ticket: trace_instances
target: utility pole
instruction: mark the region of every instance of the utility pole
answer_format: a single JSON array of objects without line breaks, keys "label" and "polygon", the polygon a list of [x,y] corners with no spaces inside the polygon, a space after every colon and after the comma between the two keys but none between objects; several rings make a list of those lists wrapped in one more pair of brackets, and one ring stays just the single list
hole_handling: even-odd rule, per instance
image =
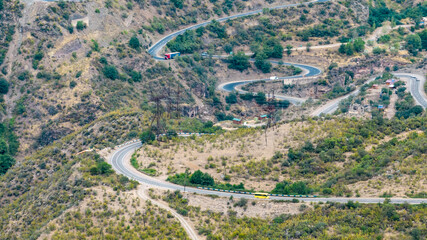
[{"label": "utility pole", "polygon": [[162,129],[161,124],[162,116],[163,112],[162,109],[161,102],[165,97],[161,92],[160,94],[161,90],[158,94],[154,94],[152,90],[151,89],[150,100],[151,101],[155,103],[155,111],[154,116],[151,122],[150,127],[152,127],[153,122],[156,122],[156,133],[157,135],[160,134]]},{"label": "utility pole", "polygon": [[175,109],[177,116],[178,120],[180,117],[180,112],[181,114],[179,106],[180,102],[181,90],[182,92],[180,85],[178,84],[177,86],[176,97],[175,101],[176,105]]}]

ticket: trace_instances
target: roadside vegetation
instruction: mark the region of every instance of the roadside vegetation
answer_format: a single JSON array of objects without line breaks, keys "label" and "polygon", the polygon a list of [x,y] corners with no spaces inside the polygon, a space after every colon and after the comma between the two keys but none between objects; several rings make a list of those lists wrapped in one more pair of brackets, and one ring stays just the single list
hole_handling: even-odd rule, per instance
[{"label": "roadside vegetation", "polygon": [[[306,127],[298,127],[291,131],[284,133],[287,137],[275,139],[272,135],[268,137],[267,149],[259,150],[261,157],[256,157],[249,152],[255,151],[254,146],[265,145],[263,133],[254,129],[242,129],[227,133],[190,139],[179,139],[166,143],[144,147],[136,161],[143,166],[151,165],[161,177],[167,174],[169,181],[184,185],[219,187],[216,183],[223,181],[230,184],[221,188],[233,190],[230,186],[241,183],[250,190],[286,194],[305,194],[347,196],[360,196],[359,189],[351,190],[350,185],[372,180],[392,177],[394,184],[399,185],[403,182],[409,182],[422,176],[425,153],[426,138],[425,131],[425,117],[418,117],[385,119],[380,115],[374,115],[372,120],[339,119],[305,122]],[[399,194],[408,196],[424,190],[424,185],[417,190],[412,183],[399,190]],[[199,168],[205,169],[198,173],[208,177],[210,181],[190,181],[193,171]],[[297,123],[287,123],[277,127],[279,132]],[[371,190],[380,189],[385,185],[368,184]],[[172,161],[176,158],[180,159],[184,165],[180,167]],[[183,173],[176,170],[185,168],[190,170]],[[235,154],[231,153],[231,149],[239,149]],[[396,171],[401,172],[403,176],[394,175]],[[269,130],[266,135],[275,134]],[[395,137],[403,134],[407,137]],[[269,145],[277,146],[272,149]],[[260,186],[257,182],[263,182]],[[407,132],[408,127],[412,130]]]},{"label": "roadside vegetation", "polygon": [[[311,209],[304,205],[299,206],[301,213],[296,215],[284,214],[265,219],[249,217],[236,217],[237,212],[230,208],[226,214],[207,210],[202,212],[199,207],[192,207],[181,192],[169,192],[162,199],[166,201],[182,215],[194,219],[199,234],[209,239],[262,239],[266,237],[270,238],[291,239],[295,238],[300,239],[360,238],[375,239],[381,239],[387,236],[392,236],[397,238],[422,239],[427,236],[427,230],[423,221],[426,214],[426,206],[405,204],[397,205],[390,204],[387,200],[382,204],[360,204],[355,202],[341,203],[328,203],[314,204]],[[248,201],[244,199],[239,200],[229,200],[235,202],[234,207],[247,208]]]}]

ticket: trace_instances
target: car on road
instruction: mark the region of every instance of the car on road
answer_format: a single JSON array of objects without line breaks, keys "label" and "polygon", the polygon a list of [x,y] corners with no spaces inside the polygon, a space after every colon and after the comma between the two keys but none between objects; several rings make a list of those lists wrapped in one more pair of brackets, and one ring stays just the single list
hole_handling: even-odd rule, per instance
[{"label": "car on road", "polygon": [[272,76],[271,75],[270,80],[277,80],[279,78],[276,76]]}]

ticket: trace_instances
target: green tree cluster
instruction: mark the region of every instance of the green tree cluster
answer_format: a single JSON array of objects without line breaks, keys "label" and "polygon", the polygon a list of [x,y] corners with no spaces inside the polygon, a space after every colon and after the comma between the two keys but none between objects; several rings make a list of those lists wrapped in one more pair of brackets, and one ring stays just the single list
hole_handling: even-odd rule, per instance
[{"label": "green tree cluster", "polygon": [[201,48],[201,39],[196,36],[196,32],[192,30],[188,30],[183,34],[178,36],[173,40],[167,43],[167,47],[172,51],[174,52],[189,53],[193,53]]},{"label": "green tree cluster", "polygon": [[298,194],[301,195],[305,195],[310,194],[314,191],[304,182],[300,181],[292,183],[291,183],[287,181],[282,181],[284,182],[277,183],[275,187],[272,191],[272,193],[277,194],[294,195]]},{"label": "green tree cluster", "polygon": [[242,72],[250,67],[249,59],[248,55],[247,57],[243,51],[240,51],[236,53],[229,56],[228,59],[229,65],[227,66],[231,69],[235,69]]},{"label": "green tree cluster", "polygon": [[144,131],[140,134],[139,138],[142,144],[151,144],[151,142],[152,142],[156,139],[156,135],[154,133],[151,129],[148,129]]},{"label": "green tree cluster", "polygon": [[340,52],[338,53],[349,55],[347,56],[352,56],[355,52],[360,53],[364,51],[365,49],[365,43],[362,38],[358,38],[352,42],[350,42],[346,44],[341,44],[341,45],[338,51]]},{"label": "green tree cluster", "polygon": [[199,170],[196,170],[190,177],[190,183],[198,185],[207,186],[214,186],[215,184],[215,182],[213,178],[208,173],[204,173]]},{"label": "green tree cluster", "polygon": [[405,46],[409,53],[410,53],[415,56],[419,53],[418,52],[422,49],[422,42],[419,34],[413,34],[411,35],[410,35],[406,38],[406,42]]}]

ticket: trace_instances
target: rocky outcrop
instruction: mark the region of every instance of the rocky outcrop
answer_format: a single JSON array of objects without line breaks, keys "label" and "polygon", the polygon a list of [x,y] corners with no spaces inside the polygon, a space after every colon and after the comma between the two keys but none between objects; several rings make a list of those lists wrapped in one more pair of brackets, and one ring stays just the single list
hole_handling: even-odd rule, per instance
[{"label": "rocky outcrop", "polygon": [[351,0],[350,3],[350,8],[353,12],[357,20],[361,22],[365,22],[368,20],[369,16],[369,7],[367,2],[363,0]]}]

